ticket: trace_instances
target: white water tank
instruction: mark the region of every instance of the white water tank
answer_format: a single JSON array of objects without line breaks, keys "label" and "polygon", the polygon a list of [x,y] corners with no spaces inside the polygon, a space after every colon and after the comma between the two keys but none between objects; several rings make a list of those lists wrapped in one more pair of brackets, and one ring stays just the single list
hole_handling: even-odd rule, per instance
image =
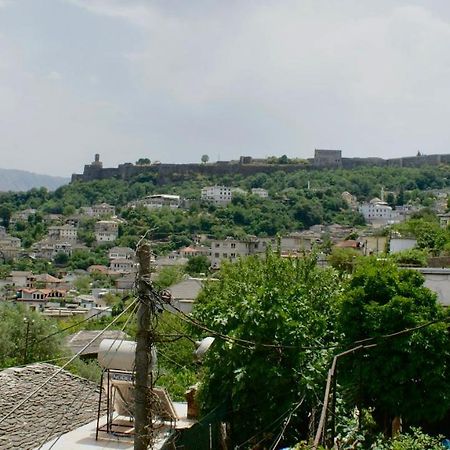
[{"label": "white water tank", "polygon": [[[123,370],[132,372],[134,369],[136,345],[136,341],[128,341],[116,339],[103,339],[100,344],[98,354],[98,362],[101,367],[105,369]],[[156,368],[157,357],[156,350],[153,346],[151,353],[151,365],[150,370],[154,371]]]}]

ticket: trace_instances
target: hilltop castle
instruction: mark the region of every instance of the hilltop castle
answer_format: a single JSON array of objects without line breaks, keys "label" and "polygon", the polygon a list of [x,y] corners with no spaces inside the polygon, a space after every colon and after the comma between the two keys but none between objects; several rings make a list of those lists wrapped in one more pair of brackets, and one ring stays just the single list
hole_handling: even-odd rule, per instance
[{"label": "hilltop castle", "polygon": [[202,163],[170,164],[157,163],[141,165],[129,163],[120,164],[117,168],[104,168],[99,154],[96,154],[93,162],[84,166],[83,174],[72,174],[72,181],[89,181],[112,178],[118,178],[126,180],[136,175],[143,174],[154,174],[162,185],[167,181],[185,177],[191,174],[214,175],[222,175],[239,173],[245,175],[252,175],[258,173],[272,173],[279,170],[290,172],[301,170],[317,170],[331,168],[353,169],[359,167],[411,167],[434,166],[441,164],[450,164],[450,154],[421,155],[419,152],[417,156],[385,159],[375,157],[363,158],[343,158],[341,150],[316,149],[313,157],[298,163],[270,163],[265,159],[256,159],[249,156],[241,156],[239,161],[219,161],[207,164]]}]

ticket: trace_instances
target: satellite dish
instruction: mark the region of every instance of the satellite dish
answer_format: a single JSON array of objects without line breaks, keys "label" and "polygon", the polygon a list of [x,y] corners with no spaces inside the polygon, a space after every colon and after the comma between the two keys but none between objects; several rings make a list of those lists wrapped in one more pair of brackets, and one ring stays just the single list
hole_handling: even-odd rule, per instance
[{"label": "satellite dish", "polygon": [[200,341],[196,341],[197,348],[194,353],[195,357],[195,359],[199,362],[203,360],[204,356],[211,346],[215,340],[215,338],[213,337],[206,337]]}]

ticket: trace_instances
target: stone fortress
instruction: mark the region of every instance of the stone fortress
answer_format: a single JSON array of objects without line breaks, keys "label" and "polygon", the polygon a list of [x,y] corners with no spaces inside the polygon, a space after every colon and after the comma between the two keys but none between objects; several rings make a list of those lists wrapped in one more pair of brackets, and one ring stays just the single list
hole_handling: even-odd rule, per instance
[{"label": "stone fortress", "polygon": [[258,173],[271,173],[281,170],[287,172],[293,172],[299,170],[316,170],[333,168],[351,169],[361,167],[411,167],[434,166],[442,164],[450,164],[450,154],[443,154],[423,155],[418,152],[417,156],[386,159],[374,157],[364,158],[348,158],[342,157],[342,150],[315,149],[314,157],[297,163],[282,164],[278,163],[270,163],[265,159],[259,159],[248,156],[241,156],[238,161],[218,161],[214,163],[197,163],[175,164],[157,163],[142,165],[127,163],[121,164],[115,168],[104,168],[98,153],[93,162],[84,166],[83,174],[72,174],[72,182],[81,181],[89,181],[113,178],[117,178],[127,180],[134,176],[142,174],[153,174],[161,185],[170,180],[181,179],[193,174],[210,175],[222,175],[238,173],[244,175],[252,175]]}]

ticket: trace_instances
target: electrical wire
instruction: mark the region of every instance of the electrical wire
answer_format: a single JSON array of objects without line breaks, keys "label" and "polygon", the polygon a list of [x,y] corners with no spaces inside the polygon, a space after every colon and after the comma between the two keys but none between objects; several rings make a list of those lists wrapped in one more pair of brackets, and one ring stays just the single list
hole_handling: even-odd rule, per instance
[{"label": "electrical wire", "polygon": [[290,413],[286,419],[282,429],[274,442],[271,446],[269,450],[275,450],[277,446],[283,437],[283,436],[292,417],[295,412],[302,404],[305,398],[304,396],[301,401],[297,403],[297,405],[292,409]]},{"label": "electrical wire", "polygon": [[21,407],[31,398],[50,382],[54,378],[72,362],[97,339],[108,329],[116,322],[130,309],[135,306],[136,300],[135,300],[111,322],[80,350],[53,374],[50,376],[34,390],[29,394],[20,402],[14,407],[5,415],[0,419],[0,424],[2,423]]},{"label": "electrical wire", "polygon": [[[52,436],[53,433],[58,426],[72,407],[78,398],[79,397],[75,397],[71,404],[67,407],[66,412],[62,414],[60,418],[57,422],[52,428],[52,429],[47,435],[45,439],[37,450],[40,450],[48,441]],[[86,396],[82,401],[78,408],[73,414],[73,417],[77,415],[89,397],[92,393],[92,391],[88,385],[88,392]],[[133,316],[138,306],[138,302],[135,300],[135,306],[132,311],[128,317],[121,330],[123,332],[126,328],[128,324]],[[117,335],[116,337],[106,351],[106,355],[110,352],[115,343],[119,340],[122,342],[125,340],[123,337],[119,339]],[[54,446],[59,440],[66,432],[61,432],[56,439],[49,448],[48,450],[51,450]],[[102,387],[99,383],[99,389],[102,389]],[[111,359],[113,356],[111,353]]]},{"label": "electrical wire", "polygon": [[232,342],[239,346],[249,349],[257,347],[262,347],[276,349],[287,349],[310,350],[326,350],[339,347],[341,344],[332,344],[324,346],[303,346],[268,343],[260,343],[245,339],[233,337],[213,330],[187,314],[172,304],[169,307],[174,309],[179,315],[167,308],[168,312],[179,317],[184,321],[211,334],[212,336],[217,337],[225,341]]},{"label": "electrical wire", "polygon": [[[260,430],[245,441],[234,448],[237,450],[241,449],[244,445],[245,445],[252,441],[261,434],[267,431],[280,421],[291,412],[292,408],[292,404],[288,409],[279,416],[269,424]],[[258,444],[262,442],[261,440]]]},{"label": "electrical wire", "polygon": [[[106,311],[108,311],[112,309],[112,307],[108,307],[104,310],[100,311],[93,315],[89,317],[75,323],[69,326],[56,331],[56,332],[50,334],[38,340],[34,340],[30,342],[30,345],[33,345],[38,344],[48,339],[49,338],[64,332],[68,330],[76,327],[96,317]],[[132,295],[125,295],[127,296],[121,298],[122,302],[132,297],[130,296]]]}]

